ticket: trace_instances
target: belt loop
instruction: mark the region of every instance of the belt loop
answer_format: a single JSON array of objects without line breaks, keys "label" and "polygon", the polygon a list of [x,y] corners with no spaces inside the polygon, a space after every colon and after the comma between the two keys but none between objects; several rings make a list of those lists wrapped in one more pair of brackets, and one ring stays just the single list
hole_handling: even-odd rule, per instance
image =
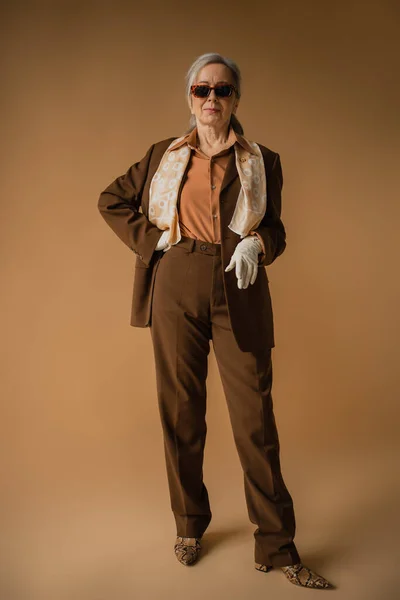
[{"label": "belt loop", "polygon": [[189,252],[193,252],[196,240],[196,239],[186,236],[181,236],[181,237],[180,241],[175,245],[180,245],[184,248]]}]

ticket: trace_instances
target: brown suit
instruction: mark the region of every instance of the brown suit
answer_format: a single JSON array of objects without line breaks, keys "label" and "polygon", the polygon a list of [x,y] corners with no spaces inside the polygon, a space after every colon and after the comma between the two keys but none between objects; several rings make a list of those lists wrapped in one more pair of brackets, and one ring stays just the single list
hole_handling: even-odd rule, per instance
[{"label": "brown suit", "polygon": [[[101,193],[98,204],[100,212],[108,224],[125,244],[136,254],[135,274],[130,325],[138,327],[148,327],[151,323],[151,311],[154,281],[159,259],[163,251],[154,251],[162,231],[148,220],[149,192],[151,180],[165,151],[174,138],[169,138],[151,146],[144,158],[132,166],[125,175],[118,178]],[[224,283],[231,323],[237,342],[242,351],[250,351],[260,346],[271,348],[275,346],[272,307],[267,275],[265,267],[273,262],[286,249],[285,231],[281,218],[281,192],[283,180],[279,154],[261,145],[266,170],[267,184],[267,208],[263,219],[256,231],[262,236],[266,250],[256,281],[246,289],[239,289],[234,269],[224,274]],[[240,182],[235,163],[235,156],[232,150],[222,186],[220,198],[221,242],[223,270],[228,264],[241,236],[228,229],[240,189]],[[184,175],[181,186],[186,181]]]},{"label": "brown suit", "polygon": [[210,344],[212,340],[226,398],[235,441],[243,468],[246,500],[250,520],[258,526],[255,532],[255,562],[283,567],[301,561],[294,542],[295,522],[292,498],[282,478],[279,454],[279,440],[273,410],[271,349],[274,345],[272,308],[265,265],[271,264],[285,249],[285,230],[280,219],[282,178],[279,155],[262,146],[267,178],[267,211],[257,231],[262,237],[266,251],[255,282],[246,289],[238,289],[235,270],[224,272],[241,237],[228,228],[240,188],[233,146],[220,193],[221,245],[184,236],[165,253],[155,250],[161,231],[148,220],[149,185],[163,154],[174,137],[152,146],[144,158],[109,186],[100,196],[99,209],[110,227],[136,254],[131,326],[150,327],[154,350],[159,408],[163,430],[167,471],[172,509],[179,536],[202,537],[212,518],[207,489],[203,480],[203,461],[206,433],[206,382]]}]

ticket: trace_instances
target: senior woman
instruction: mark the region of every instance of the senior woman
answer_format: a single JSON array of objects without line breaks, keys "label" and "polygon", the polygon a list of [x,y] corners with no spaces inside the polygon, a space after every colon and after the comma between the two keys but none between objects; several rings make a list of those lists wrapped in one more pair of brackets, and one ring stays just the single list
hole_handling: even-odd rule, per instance
[{"label": "senior woman", "polygon": [[198,560],[203,536],[212,517],[207,489],[203,480],[203,459],[206,436],[206,382],[209,349],[212,341],[228,407],[235,442],[244,474],[244,486],[249,518],[255,525],[255,568],[265,573],[278,566],[293,584],[320,589],[334,586],[302,563],[294,542],[295,519],[292,499],[282,477],[279,454],[280,449],[271,393],[272,381],[271,350],[274,346],[272,307],[265,266],[270,265],[286,249],[285,231],[281,218],[282,171],[279,154],[244,137],[242,127],[235,115],[239,105],[241,76],[237,64],[219,54],[209,53],[197,58],[187,73],[187,98],[191,114],[190,129],[180,137],[163,140],[152,145],[147,154],[101,193],[98,207],[106,222],[136,256],[131,325],[150,328],[155,360],[158,402],[162,426],[171,505],[177,529],[174,551],[181,564],[192,565]]}]

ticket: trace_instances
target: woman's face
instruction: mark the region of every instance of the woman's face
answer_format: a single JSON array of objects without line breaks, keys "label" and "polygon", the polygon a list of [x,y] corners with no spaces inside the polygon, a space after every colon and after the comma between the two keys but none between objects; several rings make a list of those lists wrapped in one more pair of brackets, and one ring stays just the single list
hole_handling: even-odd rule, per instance
[{"label": "woman's face", "polygon": [[[192,114],[196,116],[197,125],[210,126],[220,130],[228,127],[230,121],[231,115],[235,113],[239,102],[234,91],[231,96],[225,98],[217,97],[214,90],[212,90],[207,98],[197,98],[191,94],[190,108]],[[231,71],[226,65],[218,64],[208,64],[200,70],[194,83],[204,83],[213,86],[222,83],[228,83],[234,85],[234,82]]]}]

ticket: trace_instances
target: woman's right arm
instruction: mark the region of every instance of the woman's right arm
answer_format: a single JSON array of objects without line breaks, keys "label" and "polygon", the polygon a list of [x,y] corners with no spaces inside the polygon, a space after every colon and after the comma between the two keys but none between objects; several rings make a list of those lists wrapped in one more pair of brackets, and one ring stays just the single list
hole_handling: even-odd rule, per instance
[{"label": "woman's right arm", "polygon": [[148,173],[150,161],[154,147],[154,143],[144,157],[138,162],[131,166],[125,174],[119,177],[101,193],[98,202],[98,208],[103,218],[119,238],[148,266],[158,242],[163,232],[148,219],[139,209],[141,202],[141,197]]}]

